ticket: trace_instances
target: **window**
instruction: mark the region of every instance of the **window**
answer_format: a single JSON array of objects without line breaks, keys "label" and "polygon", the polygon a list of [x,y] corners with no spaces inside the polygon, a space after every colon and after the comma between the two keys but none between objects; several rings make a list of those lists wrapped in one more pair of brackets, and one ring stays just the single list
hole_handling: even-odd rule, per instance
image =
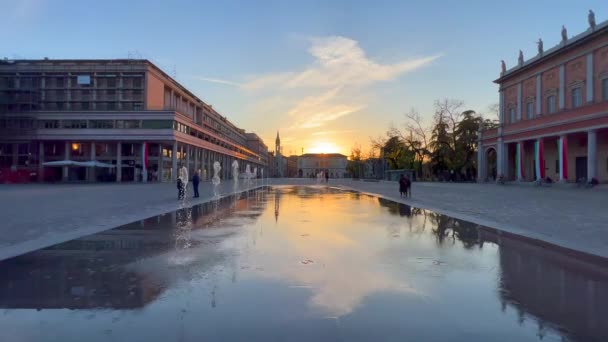
[{"label": "window", "polygon": [[571,93],[572,97],[572,108],[576,108],[581,106],[582,104],[582,89],[581,87],[577,87],[577,88],[572,89]]},{"label": "window", "polygon": [[534,116],[534,102],[532,101],[528,102],[527,101],[526,107],[526,111],[528,119],[532,119]]},{"label": "window", "polygon": [[107,110],[114,111],[112,110],[116,110],[116,102],[108,102],[107,105]]},{"label": "window", "polygon": [[107,87],[110,88],[115,88],[116,86],[116,78],[112,77],[111,77],[107,79]]},{"label": "window", "polygon": [[602,85],[603,99],[604,101],[608,101],[608,78],[604,78],[602,81]]},{"label": "window", "polygon": [[550,113],[550,114],[555,112],[555,96],[553,95],[547,97],[547,112]]},{"label": "window", "polygon": [[39,123],[38,127],[41,128],[50,129],[55,128],[59,128],[59,120],[40,120]]},{"label": "window", "polygon": [[89,103],[87,102],[83,102],[81,105],[81,109],[84,110],[89,110]]},{"label": "window", "polygon": [[132,129],[135,128],[141,128],[141,122],[138,120],[117,120],[116,123],[116,128]]},{"label": "window", "polygon": [[101,129],[109,129],[114,128],[114,121],[112,120],[90,120],[89,123],[90,128]]},{"label": "window", "polygon": [[515,121],[515,108],[511,108],[509,109],[510,123],[516,122]]},{"label": "window", "polygon": [[133,110],[137,111],[142,110],[142,103],[133,103]]},{"label": "window", "polygon": [[142,128],[151,129],[169,129],[173,128],[172,121],[168,120],[144,120],[142,123]]},{"label": "window", "polygon": [[133,87],[136,88],[141,88],[142,86],[142,78],[141,78],[138,77],[133,79]]},{"label": "window", "polygon": [[62,128],[78,129],[83,128],[87,128],[87,121],[85,120],[63,120],[62,123]]}]

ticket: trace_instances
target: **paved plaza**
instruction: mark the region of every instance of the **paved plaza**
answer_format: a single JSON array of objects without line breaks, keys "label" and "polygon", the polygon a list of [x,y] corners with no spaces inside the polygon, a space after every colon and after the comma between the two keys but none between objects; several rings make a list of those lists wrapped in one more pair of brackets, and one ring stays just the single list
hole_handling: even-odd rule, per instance
[{"label": "paved plaza", "polygon": [[[580,189],[568,187],[539,187],[512,185],[441,183],[413,183],[413,198],[399,199],[396,182],[371,182],[331,179],[328,185],[348,188],[376,195],[491,227],[539,239],[573,249],[608,257],[608,212],[607,208],[608,192],[607,188]],[[187,206],[208,201],[214,197],[211,183],[202,183],[201,188],[201,198],[193,199],[189,187],[189,198],[183,202],[177,201],[175,184],[114,184],[0,185],[0,259],[6,258],[85,235],[101,231]],[[261,186],[262,181],[246,186],[241,182],[236,189],[231,181],[221,184],[218,190],[221,196]],[[316,184],[308,179],[272,179],[269,184]]]}]

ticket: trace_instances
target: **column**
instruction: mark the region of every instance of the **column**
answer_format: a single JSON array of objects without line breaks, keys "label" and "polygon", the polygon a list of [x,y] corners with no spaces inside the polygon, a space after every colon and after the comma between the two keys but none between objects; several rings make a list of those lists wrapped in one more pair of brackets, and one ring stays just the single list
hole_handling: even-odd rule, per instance
[{"label": "column", "polygon": [[537,180],[541,180],[545,178],[544,152],[543,140],[542,138],[538,138],[535,142],[535,160],[536,178]]},{"label": "column", "polygon": [[524,145],[523,147],[524,141],[519,141],[521,142],[517,142],[516,149],[516,177],[518,181],[523,181],[524,179]]},{"label": "column", "polygon": [[561,110],[565,108],[565,66],[563,63],[561,66],[560,64],[559,75],[559,109]]},{"label": "column", "polygon": [[517,117],[516,117],[518,121],[522,120],[522,84],[520,81],[517,85],[517,114],[516,112]]},{"label": "column", "polygon": [[586,80],[586,101],[589,102],[593,102],[594,96],[594,90],[593,69],[593,54],[592,52],[588,54],[587,53],[587,57]]},{"label": "column", "polygon": [[510,149],[509,144],[503,144],[503,158],[501,163],[502,163],[504,170],[504,174],[505,180],[509,179],[510,175],[509,162],[509,151]]},{"label": "column", "polygon": [[172,162],[171,179],[172,183],[177,181],[178,169],[177,157],[178,147],[178,142],[174,140],[173,144],[172,157]]},{"label": "column", "polygon": [[159,143],[158,156],[158,168],[157,173],[158,181],[161,182],[163,181],[163,170],[164,162],[163,147],[162,143]]},{"label": "column", "polygon": [[44,144],[41,140],[39,143],[39,149],[38,154],[39,152],[38,163],[38,173],[37,177],[39,182],[43,182],[44,180],[44,165],[43,167],[44,159]]},{"label": "column", "polygon": [[117,153],[116,162],[117,160],[116,167],[117,167],[116,174],[116,180],[117,182],[121,182],[122,174],[122,144],[119,140],[119,142],[117,142]]},{"label": "column", "polygon": [[198,170],[198,166],[199,158],[200,148],[198,147],[194,147],[194,171],[193,176]]},{"label": "column", "polygon": [[[70,158],[70,143],[67,141],[65,141],[64,146],[64,160],[69,160]],[[62,169],[62,180],[65,182],[69,181],[68,180],[68,166],[63,166]]]},{"label": "column", "polygon": [[193,175],[192,171],[190,167],[190,159],[191,149],[190,145],[186,145],[186,168],[188,171],[188,177],[192,177],[190,176]]},{"label": "column", "polygon": [[567,151],[567,136],[562,134],[558,140],[558,151],[559,177],[561,182],[566,182],[568,178],[568,174]]},{"label": "column", "polygon": [[[96,168],[94,167],[89,167],[88,169],[87,167],[88,176],[88,180],[92,182],[96,181],[95,180],[96,172]],[[96,146],[95,142],[91,142],[91,149],[90,147],[91,152],[90,159],[91,161],[95,161],[96,159]]]},{"label": "column", "polygon": [[542,79],[541,74],[540,74],[536,76],[536,94],[535,101],[536,109],[535,107],[536,116],[540,115],[542,110]]},{"label": "column", "polygon": [[502,125],[504,122],[504,91],[501,90],[499,93],[499,123]]},{"label": "column", "polygon": [[484,156],[482,140],[482,132],[481,127],[478,132],[477,163],[477,182],[481,182],[485,181],[486,176],[485,175],[484,168],[485,164],[483,159]]},{"label": "column", "polygon": [[587,154],[587,180],[589,183],[592,179],[597,177],[597,130],[590,130],[588,132],[587,149],[588,147]]},{"label": "column", "polygon": [[504,145],[501,137],[499,137],[497,141],[497,150],[496,148],[497,156],[496,162],[497,164],[497,180],[502,174],[505,179],[507,178],[506,169],[505,171],[506,168],[504,164],[505,156],[504,149]]},{"label": "column", "polygon": [[147,182],[147,168],[148,164],[147,151],[147,142],[142,142],[142,154],[141,152],[142,157],[141,161],[142,169],[142,182],[145,183]]},{"label": "column", "polygon": [[12,146],[12,156],[11,169],[15,171],[17,170],[18,166],[19,145],[18,143],[17,143],[13,143]]}]

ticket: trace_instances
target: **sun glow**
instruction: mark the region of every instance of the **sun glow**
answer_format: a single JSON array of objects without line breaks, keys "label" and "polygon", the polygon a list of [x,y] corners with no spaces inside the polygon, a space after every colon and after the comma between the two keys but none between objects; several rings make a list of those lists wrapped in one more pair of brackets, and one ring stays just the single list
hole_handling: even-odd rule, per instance
[{"label": "sun glow", "polygon": [[335,143],[326,141],[318,141],[320,142],[316,142],[309,148],[307,152],[310,153],[337,153],[341,150],[340,149]]}]

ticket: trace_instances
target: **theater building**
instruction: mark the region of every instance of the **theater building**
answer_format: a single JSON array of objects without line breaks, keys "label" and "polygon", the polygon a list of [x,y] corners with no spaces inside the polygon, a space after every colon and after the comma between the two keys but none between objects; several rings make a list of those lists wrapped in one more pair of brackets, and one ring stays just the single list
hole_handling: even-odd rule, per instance
[{"label": "theater building", "polygon": [[507,70],[504,64],[500,77],[495,81],[499,86],[499,125],[495,128],[482,129],[479,136],[478,181],[491,181],[503,174],[506,180],[528,182],[549,177],[554,181],[573,182],[582,180],[589,182],[593,179],[608,183],[608,21],[596,25],[594,15],[590,12],[588,30],[569,38],[566,29],[562,27],[562,41],[556,46],[545,51],[540,39],[537,55],[525,61],[521,52],[517,65]]},{"label": "theater building", "polygon": [[249,146],[264,146],[263,142],[251,143],[257,136],[246,135],[245,131],[235,125],[148,60],[0,60],[0,181],[112,181],[171,181],[176,179],[178,166],[187,165],[191,176],[197,169],[205,180],[213,176],[212,165],[216,161],[223,166],[219,176],[224,179],[231,177],[231,165],[234,160],[240,161],[242,171],[247,163],[259,169],[267,167],[267,153],[263,147],[253,152]]}]

